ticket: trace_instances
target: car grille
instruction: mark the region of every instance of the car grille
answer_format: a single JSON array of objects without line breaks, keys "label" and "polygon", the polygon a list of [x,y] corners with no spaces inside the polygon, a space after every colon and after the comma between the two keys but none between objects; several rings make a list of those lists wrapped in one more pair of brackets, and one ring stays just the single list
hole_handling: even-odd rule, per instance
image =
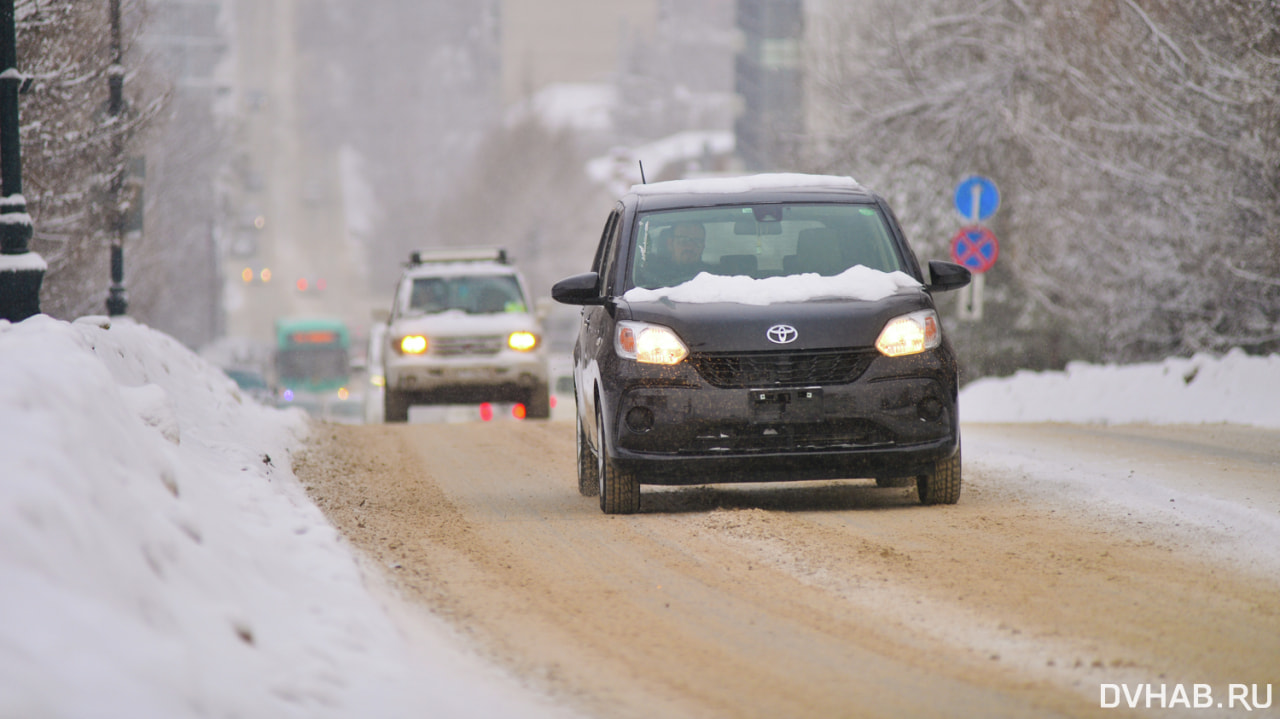
[{"label": "car grille", "polygon": [[897,442],[893,434],[875,422],[857,419],[833,419],[822,422],[762,424],[750,422],[712,424],[692,439],[682,442],[678,453],[696,455],[723,453],[728,454],[755,454],[781,452],[845,451],[857,449],[892,446]]},{"label": "car grille", "polygon": [[721,388],[796,387],[852,383],[866,370],[875,357],[875,353],[835,350],[825,351],[741,353],[733,354],[698,354],[691,357],[690,361],[704,381]]},{"label": "car grille", "polygon": [[431,341],[432,353],[438,356],[458,356],[495,355],[502,349],[504,337],[500,336],[471,336],[467,337],[433,337]]}]

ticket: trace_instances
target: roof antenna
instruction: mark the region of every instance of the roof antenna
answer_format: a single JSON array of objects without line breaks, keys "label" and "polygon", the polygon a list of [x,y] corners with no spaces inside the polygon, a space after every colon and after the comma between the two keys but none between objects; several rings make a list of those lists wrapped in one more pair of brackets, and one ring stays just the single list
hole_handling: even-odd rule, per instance
[{"label": "roof antenna", "polygon": [[643,160],[638,160],[641,177],[641,184],[647,184],[644,171],[643,164]]}]

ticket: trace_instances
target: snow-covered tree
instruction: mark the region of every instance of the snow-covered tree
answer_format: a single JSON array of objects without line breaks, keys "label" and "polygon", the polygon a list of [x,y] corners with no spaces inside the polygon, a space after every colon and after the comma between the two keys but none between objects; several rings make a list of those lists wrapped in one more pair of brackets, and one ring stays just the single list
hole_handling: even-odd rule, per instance
[{"label": "snow-covered tree", "polygon": [[809,71],[822,102],[811,162],[819,169],[850,172],[890,196],[904,217],[915,242],[936,257],[947,253],[946,241],[963,222],[951,207],[950,191],[965,174],[982,173],[998,181],[1003,204],[991,224],[1002,242],[1000,261],[989,277],[987,307],[996,321],[958,328],[965,352],[979,372],[1003,371],[1019,365],[1059,364],[1070,358],[1129,360],[1241,346],[1254,352],[1280,349],[1280,6],[1252,1],[1094,0],[1072,4],[1038,0],[923,0],[909,4],[866,0],[853,5],[829,4],[812,48]]},{"label": "snow-covered tree", "polygon": [[[33,79],[30,91],[21,96],[20,107],[24,195],[35,226],[31,247],[49,263],[41,294],[41,310],[50,315],[69,318],[88,313],[102,313],[109,277],[109,245],[115,226],[116,193],[111,189],[126,170],[128,152],[120,152],[158,115],[166,96],[136,68],[125,67],[126,106],[117,117],[108,112],[108,74],[113,64],[107,0],[18,0],[15,4],[19,70]],[[123,34],[125,55],[131,57],[141,18],[140,0],[122,0],[122,15],[127,19]]]}]

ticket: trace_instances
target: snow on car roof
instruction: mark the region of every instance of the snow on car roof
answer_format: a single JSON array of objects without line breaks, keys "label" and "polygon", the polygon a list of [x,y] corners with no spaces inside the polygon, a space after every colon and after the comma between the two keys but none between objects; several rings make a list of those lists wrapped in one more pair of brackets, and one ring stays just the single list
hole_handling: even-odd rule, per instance
[{"label": "snow on car roof", "polygon": [[638,195],[738,193],[759,190],[807,188],[865,189],[850,176],[820,175],[797,173],[768,173],[747,176],[686,179],[633,185],[630,191]]},{"label": "snow on car roof", "polygon": [[858,265],[834,276],[823,276],[813,273],[756,279],[746,276],[718,276],[703,272],[692,279],[676,286],[656,289],[632,288],[623,295],[624,300],[638,302],[651,302],[666,298],[673,302],[692,303],[709,303],[724,302],[753,305],[764,305],[788,302],[803,302],[821,299],[847,299],[873,301],[886,298],[905,288],[920,288],[922,284],[902,271],[885,272]]}]

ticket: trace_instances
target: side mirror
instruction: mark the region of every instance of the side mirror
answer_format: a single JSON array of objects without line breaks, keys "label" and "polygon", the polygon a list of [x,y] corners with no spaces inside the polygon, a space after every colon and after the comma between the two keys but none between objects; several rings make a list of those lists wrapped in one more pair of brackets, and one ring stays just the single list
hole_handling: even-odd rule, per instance
[{"label": "side mirror", "polygon": [[554,284],[552,290],[552,298],[558,302],[571,305],[601,305],[605,303],[605,298],[600,295],[600,275],[594,271],[571,276]]},{"label": "side mirror", "polygon": [[946,291],[958,289],[967,286],[972,278],[970,270],[963,266],[955,263],[935,260],[931,260],[928,264],[930,275],[930,284],[927,289],[931,291]]}]

